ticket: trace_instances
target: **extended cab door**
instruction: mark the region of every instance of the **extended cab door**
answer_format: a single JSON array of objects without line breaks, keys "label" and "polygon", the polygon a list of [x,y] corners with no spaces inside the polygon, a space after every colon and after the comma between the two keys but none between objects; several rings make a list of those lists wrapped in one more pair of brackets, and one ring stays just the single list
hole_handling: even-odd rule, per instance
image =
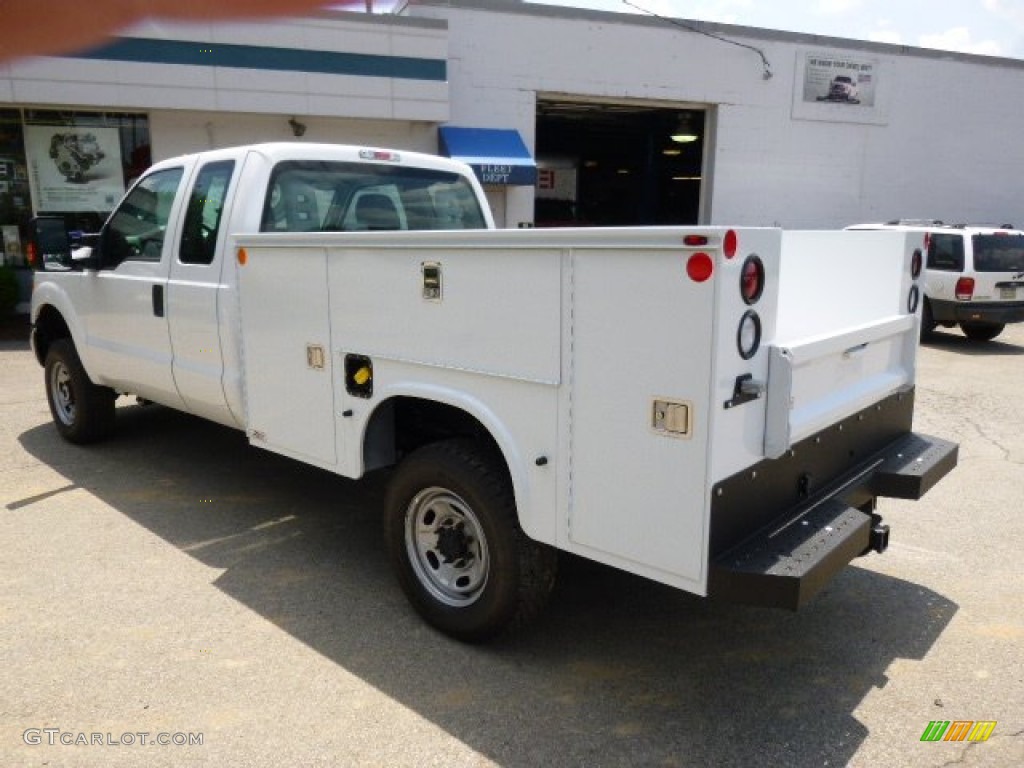
[{"label": "extended cab door", "polygon": [[237,426],[226,404],[222,379],[224,370],[220,330],[221,302],[225,300],[222,284],[222,272],[224,268],[223,242],[227,235],[222,224],[229,219],[227,213],[234,196],[235,159],[228,158],[209,161],[198,167],[189,188],[183,209],[179,245],[171,262],[167,299],[167,307],[175,384],[189,411],[226,425]]},{"label": "extended cab door", "polygon": [[180,193],[187,168],[182,165],[153,171],[138,182],[113,213],[102,231],[99,245],[103,268],[82,280],[88,297],[83,303],[91,366],[102,383],[173,407],[184,407],[172,377],[172,355],[166,312],[166,291],[169,266],[176,240],[177,213],[182,203]]}]

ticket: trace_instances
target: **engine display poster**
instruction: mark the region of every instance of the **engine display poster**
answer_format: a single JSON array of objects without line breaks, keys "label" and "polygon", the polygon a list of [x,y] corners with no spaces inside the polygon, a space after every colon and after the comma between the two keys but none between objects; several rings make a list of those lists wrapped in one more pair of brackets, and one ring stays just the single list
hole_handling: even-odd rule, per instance
[{"label": "engine display poster", "polygon": [[125,191],[119,132],[117,128],[104,127],[55,125],[27,125],[24,130],[28,168],[38,210],[49,212],[104,212],[112,210]]},{"label": "engine display poster", "polygon": [[878,68],[876,60],[839,55],[808,53],[806,57],[803,82],[803,101],[813,103],[830,103],[847,105],[852,107],[871,108],[875,107],[875,94],[877,83]]}]

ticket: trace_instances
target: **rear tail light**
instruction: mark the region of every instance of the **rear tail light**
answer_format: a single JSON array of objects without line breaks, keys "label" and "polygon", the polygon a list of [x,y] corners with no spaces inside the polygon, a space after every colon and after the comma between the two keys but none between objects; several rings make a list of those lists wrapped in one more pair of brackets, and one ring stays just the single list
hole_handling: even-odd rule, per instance
[{"label": "rear tail light", "polygon": [[923,264],[923,257],[921,249],[915,249],[912,256],[911,267],[911,273],[912,279],[916,280],[920,275]]},{"label": "rear tail light", "polygon": [[962,277],[957,281],[955,289],[956,300],[967,301],[972,299],[975,286],[975,282],[974,278],[966,277]]},{"label": "rear tail light", "polygon": [[692,234],[684,236],[684,245],[692,247],[701,246],[706,246],[708,243],[708,237],[701,235],[696,235]]},{"label": "rear tail light", "polygon": [[760,318],[754,310],[749,310],[742,316],[737,333],[737,348],[742,359],[748,360],[754,356],[760,345],[762,331]]},{"label": "rear tail light", "polygon": [[749,255],[741,267],[740,289],[741,295],[746,305],[752,305],[760,298],[764,290],[765,274],[764,264],[757,255]]},{"label": "rear tail light", "polygon": [[41,265],[39,263],[37,245],[33,242],[29,242],[27,246],[27,261],[29,266],[34,269],[38,269]]},{"label": "rear tail light", "polygon": [[907,309],[909,314],[916,314],[919,304],[920,294],[918,286],[912,285],[908,297]]}]

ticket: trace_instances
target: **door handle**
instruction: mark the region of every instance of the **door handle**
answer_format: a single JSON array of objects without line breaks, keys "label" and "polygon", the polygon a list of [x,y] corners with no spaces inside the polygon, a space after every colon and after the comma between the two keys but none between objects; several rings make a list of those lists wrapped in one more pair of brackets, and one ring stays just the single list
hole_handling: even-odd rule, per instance
[{"label": "door handle", "polygon": [[152,285],[152,296],[153,312],[156,317],[164,317],[165,312],[164,307],[164,293],[162,285]]}]

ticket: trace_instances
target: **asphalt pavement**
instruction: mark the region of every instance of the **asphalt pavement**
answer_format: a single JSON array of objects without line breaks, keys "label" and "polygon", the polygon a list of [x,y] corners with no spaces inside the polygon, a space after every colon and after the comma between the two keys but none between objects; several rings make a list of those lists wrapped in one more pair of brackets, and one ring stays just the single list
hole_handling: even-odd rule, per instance
[{"label": "asphalt pavement", "polygon": [[[1016,326],[992,343],[970,343],[957,331],[943,332],[921,349],[916,430],[960,441],[960,466],[918,503],[881,500],[880,511],[892,528],[889,551],[856,560],[801,613],[718,604],[579,559],[563,556],[556,590],[544,619],[527,633],[479,648],[461,645],[424,626],[408,607],[388,569],[379,521],[386,476],[355,483],[248,446],[244,435],[158,406],[121,405],[114,439],[85,449],[63,443],[50,422],[40,369],[23,340],[0,340],[0,766],[524,766],[1022,766],[1024,754],[1024,326]],[[995,722],[987,741],[921,741],[931,722]]]}]

